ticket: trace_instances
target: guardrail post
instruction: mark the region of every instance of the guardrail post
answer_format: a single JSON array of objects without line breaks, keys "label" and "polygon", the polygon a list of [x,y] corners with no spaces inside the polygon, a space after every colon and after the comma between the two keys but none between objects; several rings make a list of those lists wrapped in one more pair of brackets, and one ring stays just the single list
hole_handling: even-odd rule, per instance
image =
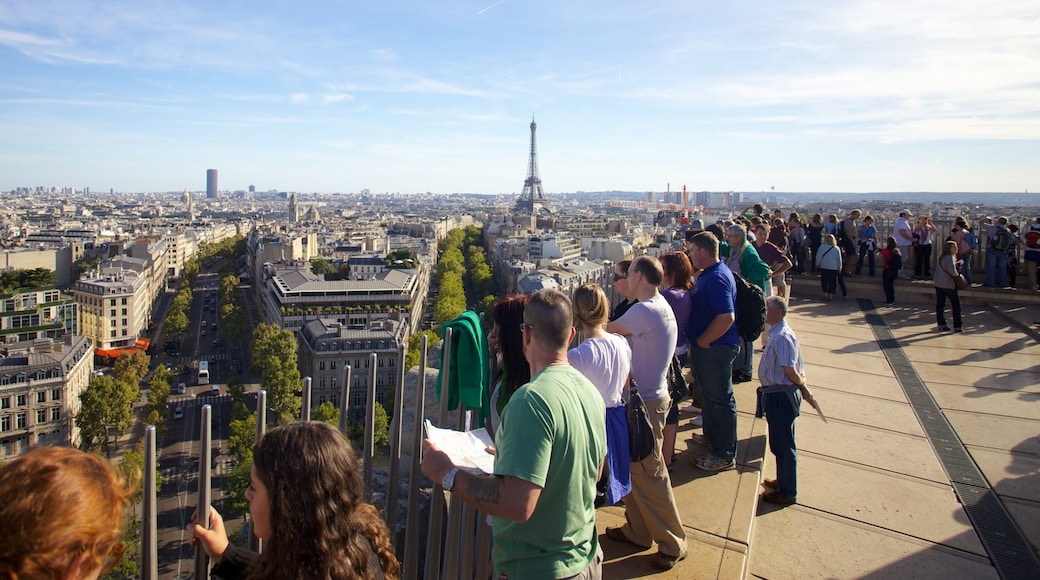
[{"label": "guardrail post", "polygon": [[302,421],[310,421],[311,411],[311,400],[312,378],[308,376],[303,378],[302,397],[300,419]]},{"label": "guardrail post", "polygon": [[141,568],[142,580],[158,580],[157,533],[156,455],[156,433],[155,426],[149,425],[145,431],[145,444],[144,451],[145,455],[143,479],[143,493],[141,555]]},{"label": "guardrail post", "polygon": [[[211,489],[211,463],[212,459],[211,436],[212,407],[207,403],[201,407],[200,432],[200,448],[198,472],[198,495],[196,511],[196,523],[209,530],[209,524],[212,498]],[[195,578],[207,578],[209,574],[209,558],[200,542],[195,545]]]}]

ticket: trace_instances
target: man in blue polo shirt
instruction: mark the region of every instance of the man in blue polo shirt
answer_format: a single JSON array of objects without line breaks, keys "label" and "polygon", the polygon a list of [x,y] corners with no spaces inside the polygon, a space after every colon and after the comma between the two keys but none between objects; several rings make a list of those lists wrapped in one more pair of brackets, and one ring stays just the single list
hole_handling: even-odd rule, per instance
[{"label": "man in blue polo shirt", "polygon": [[732,370],[734,360],[740,349],[740,339],[735,323],[736,287],[732,272],[719,258],[719,241],[711,232],[703,232],[691,238],[689,255],[694,266],[702,271],[692,292],[692,310],[686,329],[694,371],[704,397],[703,422],[705,438],[712,448],[711,452],[695,460],[695,466],[706,471],[720,471],[734,468],[736,447],[736,406],[733,393]]}]

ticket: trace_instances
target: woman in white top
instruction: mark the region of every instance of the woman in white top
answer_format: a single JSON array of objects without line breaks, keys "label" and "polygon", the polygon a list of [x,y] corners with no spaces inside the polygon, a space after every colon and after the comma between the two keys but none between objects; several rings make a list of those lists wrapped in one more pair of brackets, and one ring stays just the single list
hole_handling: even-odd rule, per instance
[{"label": "woman in white top", "polygon": [[622,393],[627,389],[631,366],[632,353],[628,342],[624,337],[606,332],[605,327],[608,320],[609,304],[603,291],[596,284],[585,284],[575,290],[572,297],[574,326],[584,339],[578,346],[568,352],[569,363],[591,381],[602,395],[606,408],[607,454],[604,475],[608,482],[606,489],[606,505],[615,504],[631,491],[630,462],[626,414]]},{"label": "woman in white top", "polygon": [[930,269],[933,243],[933,236],[936,229],[928,217],[923,215],[918,217],[917,223],[914,229],[914,233],[917,237],[916,256],[914,271],[915,278],[920,279],[931,279]]}]

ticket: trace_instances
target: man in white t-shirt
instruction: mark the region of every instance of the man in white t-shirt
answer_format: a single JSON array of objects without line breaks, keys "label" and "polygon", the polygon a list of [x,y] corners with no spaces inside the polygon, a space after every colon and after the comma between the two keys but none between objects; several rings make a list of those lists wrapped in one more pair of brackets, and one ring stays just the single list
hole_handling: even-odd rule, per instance
[{"label": "man in white t-shirt", "polygon": [[663,460],[663,428],[671,401],[666,380],[666,374],[677,340],[677,324],[670,306],[658,290],[663,278],[661,262],[651,256],[641,256],[632,262],[628,270],[628,297],[636,303],[619,319],[608,324],[605,330],[628,337],[632,351],[631,373],[641,395],[655,436],[655,451],[638,465],[633,464],[631,471],[632,491],[625,501],[626,525],[607,529],[606,534],[609,538],[647,548],[656,540],[659,550],[650,562],[657,568],[670,569],[687,555],[686,535],[676,505],[668,472]]},{"label": "man in white t-shirt", "polygon": [[905,265],[909,263],[909,251],[913,241],[913,234],[908,219],[912,214],[908,210],[904,210],[899,213],[899,217],[894,224],[893,236],[901,253],[904,266],[900,271],[897,277],[905,279],[909,277],[905,274]]}]

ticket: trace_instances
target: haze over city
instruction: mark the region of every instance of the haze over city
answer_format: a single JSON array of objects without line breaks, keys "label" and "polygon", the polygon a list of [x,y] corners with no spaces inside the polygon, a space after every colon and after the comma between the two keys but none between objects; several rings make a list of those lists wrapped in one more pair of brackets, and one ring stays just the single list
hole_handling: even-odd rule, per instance
[{"label": "haze over city", "polygon": [[525,177],[531,117],[537,122],[540,171],[547,192],[671,189],[805,192],[1040,191],[1040,21],[1035,2],[785,2],[777,6],[679,1],[621,2],[478,1],[362,3],[182,2],[175,5],[47,0],[29,3],[0,0],[0,64],[5,72],[0,91],[0,191],[46,184],[132,192],[205,189],[205,168],[220,168],[220,190],[256,188],[322,192],[518,193]]}]

